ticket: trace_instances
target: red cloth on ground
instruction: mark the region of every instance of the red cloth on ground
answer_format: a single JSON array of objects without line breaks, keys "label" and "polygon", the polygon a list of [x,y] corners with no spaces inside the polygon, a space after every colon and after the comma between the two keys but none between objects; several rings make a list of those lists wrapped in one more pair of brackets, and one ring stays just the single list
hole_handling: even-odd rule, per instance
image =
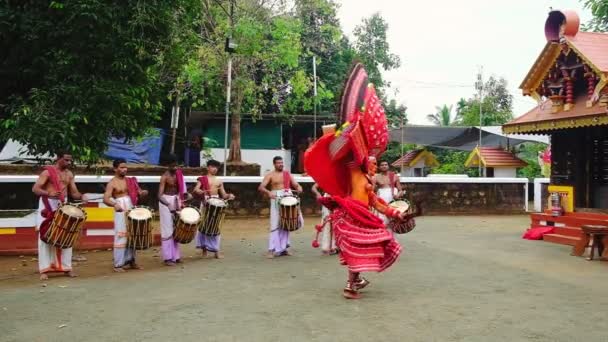
[{"label": "red cloth on ground", "polygon": [[332,226],[334,230],[337,245],[340,251],[340,262],[348,267],[351,272],[381,272],[388,268],[396,261],[402,250],[401,246],[394,238],[392,233],[385,228],[383,221],[372,213],[365,204],[350,198],[333,197],[337,207],[331,214]]},{"label": "red cloth on ground", "polygon": [[536,226],[538,227],[534,227],[527,230],[522,237],[523,239],[534,240],[542,240],[544,234],[551,234],[555,231],[555,227],[540,226]]},{"label": "red cloth on ground", "polygon": [[133,206],[137,206],[138,202],[138,197],[139,189],[140,189],[136,178],[134,177],[128,177],[126,178],[127,184],[127,190]]}]

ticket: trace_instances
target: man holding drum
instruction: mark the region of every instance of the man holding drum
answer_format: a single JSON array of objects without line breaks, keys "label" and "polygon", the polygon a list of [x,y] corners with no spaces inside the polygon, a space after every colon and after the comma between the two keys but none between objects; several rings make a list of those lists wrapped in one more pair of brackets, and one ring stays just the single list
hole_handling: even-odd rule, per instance
[{"label": "man holding drum", "polygon": [[[196,185],[193,191],[195,195],[203,198],[201,206],[201,211],[205,212],[211,203],[206,203],[212,199],[218,199],[223,204],[221,200],[233,200],[235,196],[226,192],[222,181],[216,176],[221,164],[215,160],[209,160],[207,163],[207,175],[199,177]],[[202,249],[202,256],[206,257],[208,252],[215,253],[215,258],[219,260],[223,258],[220,248],[221,234],[216,234],[212,235],[207,233],[206,227],[203,227],[203,230],[197,233],[197,239],[196,248]],[[217,217],[216,220],[221,220],[223,217]],[[204,213],[206,217],[212,213]],[[204,220],[203,225],[209,223]],[[219,209],[217,212],[220,213]]]},{"label": "man holding drum", "polygon": [[[269,244],[267,257],[272,258],[283,255],[293,255],[288,251],[289,245],[289,230],[280,228],[279,202],[283,196],[291,196],[294,189],[297,194],[303,191],[301,186],[295,180],[289,172],[283,170],[284,166],[282,157],[276,155],[273,159],[274,170],[267,174],[257,190],[266,195],[270,198],[270,225]],[[299,223],[299,227],[303,226],[303,220],[301,210],[296,213]],[[270,184],[270,190],[267,189]]]},{"label": "man holding drum", "polygon": [[79,192],[76,186],[73,173],[69,169],[73,160],[71,154],[61,151],[57,153],[57,159],[54,166],[47,166],[44,171],[40,174],[32,189],[35,194],[40,197],[37,218],[37,228],[36,230],[40,232],[38,240],[38,258],[40,277],[41,280],[47,280],[49,272],[61,272],[70,277],[77,277],[72,268],[72,248],[66,248],[62,249],[54,246],[43,241],[42,230],[50,224],[55,212],[61,204],[66,202],[68,194],[74,199],[86,201],[86,197]]},{"label": "man holding drum", "polygon": [[186,186],[181,169],[177,169],[177,155],[171,154],[168,160],[168,170],[161,176],[158,193],[160,222],[161,234],[161,246],[164,263],[168,266],[175,266],[175,264],[180,262],[180,255],[179,244],[173,239],[174,229],[174,216],[175,212],[180,210],[184,207],[184,203],[186,192]]},{"label": "man holding drum", "polygon": [[[376,191],[378,196],[387,203],[390,203],[394,200],[402,197],[403,195],[402,187],[398,176],[393,172],[389,171],[389,165],[388,161],[382,160],[379,165],[379,173],[375,174],[374,181],[376,187]],[[387,224],[389,220],[385,215],[378,213],[378,216]]]},{"label": "man holding drum", "polygon": [[113,161],[113,166],[115,174],[106,187],[103,200],[104,204],[114,208],[114,230],[115,234],[114,241],[114,251],[113,255],[114,259],[114,271],[119,272],[125,272],[124,267],[128,266],[133,269],[142,269],[135,261],[136,254],[134,248],[127,248],[127,236],[126,217],[125,212],[137,205],[139,198],[147,195],[149,191],[140,189],[136,179],[133,177],[126,177],[128,171],[125,159],[120,158]]}]

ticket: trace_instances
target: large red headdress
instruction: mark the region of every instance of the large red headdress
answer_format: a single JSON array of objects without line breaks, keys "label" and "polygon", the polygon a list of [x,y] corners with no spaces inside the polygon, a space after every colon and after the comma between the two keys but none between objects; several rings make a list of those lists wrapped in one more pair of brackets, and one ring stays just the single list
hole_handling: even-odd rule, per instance
[{"label": "large red headdress", "polygon": [[386,115],[372,84],[368,83],[367,73],[361,64],[357,62],[352,69],[347,80],[341,99],[339,117],[339,127],[337,131],[324,134],[305,154],[305,170],[317,183],[324,190],[333,195],[347,195],[349,186],[348,171],[347,164],[364,165],[369,156],[379,157],[385,150],[388,143],[388,133]]}]

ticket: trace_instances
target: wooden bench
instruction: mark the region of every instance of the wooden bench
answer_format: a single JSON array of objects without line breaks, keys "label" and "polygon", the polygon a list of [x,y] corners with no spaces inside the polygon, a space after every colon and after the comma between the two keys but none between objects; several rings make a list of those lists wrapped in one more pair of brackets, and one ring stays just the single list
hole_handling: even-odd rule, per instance
[{"label": "wooden bench", "polygon": [[591,241],[590,254],[587,260],[593,260],[596,247],[601,258],[608,258],[608,248],[608,226],[598,225],[582,225],[581,227],[583,234],[582,238],[573,246],[572,255],[577,256],[582,256]]}]

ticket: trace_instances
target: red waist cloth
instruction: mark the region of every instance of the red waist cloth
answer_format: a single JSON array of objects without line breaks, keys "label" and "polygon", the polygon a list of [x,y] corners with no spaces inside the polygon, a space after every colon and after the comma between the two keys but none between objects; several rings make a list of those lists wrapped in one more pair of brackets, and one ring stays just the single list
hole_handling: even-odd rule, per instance
[{"label": "red waist cloth", "polygon": [[397,259],[402,250],[401,246],[394,238],[392,233],[385,228],[381,220],[376,216],[362,203],[350,198],[333,197],[334,202],[337,206],[333,211],[330,217],[340,255],[341,264],[346,265],[353,272],[382,272],[393,264]]}]

